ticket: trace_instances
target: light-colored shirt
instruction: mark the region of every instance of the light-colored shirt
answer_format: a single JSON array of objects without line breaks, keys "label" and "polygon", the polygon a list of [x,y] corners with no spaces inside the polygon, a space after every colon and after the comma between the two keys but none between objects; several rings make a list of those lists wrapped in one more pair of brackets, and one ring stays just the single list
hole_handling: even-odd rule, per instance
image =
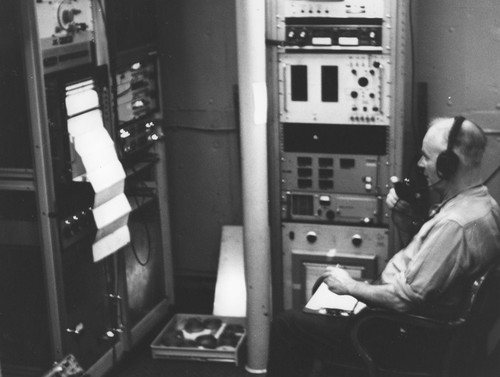
[{"label": "light-colored shirt", "polygon": [[382,283],[394,285],[397,296],[423,312],[447,313],[464,299],[464,291],[472,281],[500,258],[500,208],[488,192],[486,186],[476,186],[460,193],[440,205],[436,214],[426,222],[408,245],[394,256],[388,263],[382,274]]}]

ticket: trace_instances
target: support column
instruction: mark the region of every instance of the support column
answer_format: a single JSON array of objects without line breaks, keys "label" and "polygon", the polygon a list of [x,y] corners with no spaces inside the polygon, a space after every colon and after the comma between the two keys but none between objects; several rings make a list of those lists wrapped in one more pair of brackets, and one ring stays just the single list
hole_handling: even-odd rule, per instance
[{"label": "support column", "polygon": [[251,373],[265,373],[267,364],[270,320],[271,315],[270,302],[270,241],[268,196],[267,141],[266,127],[267,123],[267,103],[265,41],[265,0],[237,0],[236,5],[239,98],[240,108],[240,128],[243,196],[243,236],[245,271],[247,291],[247,359],[246,370]]}]

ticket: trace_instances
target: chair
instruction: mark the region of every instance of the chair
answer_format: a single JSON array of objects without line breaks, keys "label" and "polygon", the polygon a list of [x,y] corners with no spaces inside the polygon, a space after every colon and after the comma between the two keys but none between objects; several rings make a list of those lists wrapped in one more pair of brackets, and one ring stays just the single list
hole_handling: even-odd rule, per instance
[{"label": "chair", "polygon": [[[473,283],[462,312],[455,320],[440,320],[412,314],[393,312],[381,309],[369,308],[358,315],[351,331],[351,338],[356,351],[364,362],[370,377],[383,376],[414,376],[467,377],[476,376],[473,368],[486,359],[486,338],[498,314],[498,291],[495,286],[497,271],[495,267],[477,279]],[[366,334],[373,334],[375,330],[379,335],[378,339]]]}]

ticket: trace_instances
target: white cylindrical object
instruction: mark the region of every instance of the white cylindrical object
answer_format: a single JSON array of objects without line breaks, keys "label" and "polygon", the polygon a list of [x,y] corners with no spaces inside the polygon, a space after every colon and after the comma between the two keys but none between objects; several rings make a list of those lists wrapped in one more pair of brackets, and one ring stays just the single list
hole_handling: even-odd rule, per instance
[{"label": "white cylindrical object", "polygon": [[251,373],[265,373],[267,364],[271,309],[270,304],[270,238],[268,202],[267,157],[267,109],[265,27],[265,0],[237,0],[236,6],[238,71],[240,118],[243,201],[243,236],[245,271],[247,291],[247,371]]}]

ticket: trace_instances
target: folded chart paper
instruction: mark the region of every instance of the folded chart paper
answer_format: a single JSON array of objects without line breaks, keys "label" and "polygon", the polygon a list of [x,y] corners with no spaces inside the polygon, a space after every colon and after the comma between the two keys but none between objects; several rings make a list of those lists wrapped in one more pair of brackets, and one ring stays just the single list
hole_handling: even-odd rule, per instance
[{"label": "folded chart paper", "polygon": [[[90,182],[94,191],[94,201],[92,209],[97,229],[96,235],[93,245],[93,258],[95,263],[130,243],[130,235],[128,227],[128,216],[132,209],[124,192],[124,183],[126,176],[124,169],[118,158],[113,141],[104,127],[100,110],[94,110],[68,119],[68,130],[76,153],[81,161],[84,168],[84,174],[78,179]],[[67,102],[71,102],[75,96],[69,96]],[[89,97],[92,103],[96,101],[93,97]]]},{"label": "folded chart paper", "polygon": [[350,295],[339,295],[329,290],[327,284],[322,282],[316,291],[304,307],[304,311],[319,314],[333,314],[348,315],[357,313],[367,306],[365,304],[354,297]]}]

